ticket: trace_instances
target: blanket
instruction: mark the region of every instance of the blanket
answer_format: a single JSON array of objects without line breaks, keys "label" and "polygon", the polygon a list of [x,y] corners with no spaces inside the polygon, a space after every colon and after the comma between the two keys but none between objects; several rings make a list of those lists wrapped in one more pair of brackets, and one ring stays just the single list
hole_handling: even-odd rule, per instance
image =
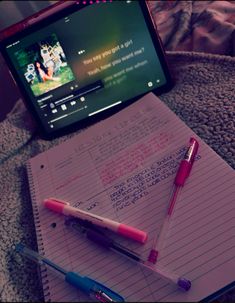
[{"label": "blanket", "polygon": [[177,1],[171,0],[161,1],[148,1],[149,7],[157,27],[165,49],[170,50],[193,51],[217,54],[235,56],[235,1]]},{"label": "blanket", "polygon": [[[21,101],[19,101],[13,111],[0,125],[0,176],[1,180],[0,187],[0,203],[1,207],[0,226],[1,241],[0,250],[0,301],[33,302],[43,301],[43,291],[36,265],[31,261],[26,260],[14,252],[14,244],[21,242],[37,251],[37,246],[33,215],[25,164],[28,159],[37,154],[44,151],[77,134],[77,132],[51,141],[45,141],[39,138],[35,127],[31,121],[28,113],[25,109]],[[174,88],[169,92],[161,95],[160,99],[190,127],[233,168],[235,168],[235,142],[234,138],[235,128],[235,108],[234,104],[235,86],[235,58],[223,56],[189,52],[168,52],[167,55],[175,83]],[[231,291],[219,298],[220,302],[227,302],[235,299],[235,292]]]}]

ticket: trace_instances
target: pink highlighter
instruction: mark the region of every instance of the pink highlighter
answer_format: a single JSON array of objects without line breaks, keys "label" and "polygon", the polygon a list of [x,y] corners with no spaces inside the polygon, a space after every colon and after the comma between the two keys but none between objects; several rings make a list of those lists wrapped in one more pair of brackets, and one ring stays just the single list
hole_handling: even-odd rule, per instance
[{"label": "pink highlighter", "polygon": [[62,201],[55,198],[44,199],[43,203],[45,207],[51,210],[68,216],[72,216],[80,219],[89,221],[95,225],[105,228],[119,234],[120,235],[131,239],[139,242],[143,244],[147,241],[147,233],[136,228],[102,217],[79,209],[74,207],[70,206],[68,202]]}]

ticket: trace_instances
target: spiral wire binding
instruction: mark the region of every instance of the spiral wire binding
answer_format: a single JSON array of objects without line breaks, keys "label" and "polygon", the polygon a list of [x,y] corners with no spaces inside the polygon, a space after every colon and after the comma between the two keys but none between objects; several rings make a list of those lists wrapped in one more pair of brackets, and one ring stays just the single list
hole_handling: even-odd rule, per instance
[{"label": "spiral wire binding", "polygon": [[[34,185],[33,180],[33,176],[31,166],[29,162],[26,165],[27,170],[30,193],[32,204],[33,211],[34,221],[36,232],[37,242],[39,253],[44,256],[45,255],[45,251],[43,243],[42,233],[40,221],[39,213],[36,200],[36,194]],[[44,298],[46,302],[51,302],[50,295],[50,290],[48,276],[47,270],[46,266],[42,265],[40,267],[40,272],[39,272],[42,282],[43,288]]]}]

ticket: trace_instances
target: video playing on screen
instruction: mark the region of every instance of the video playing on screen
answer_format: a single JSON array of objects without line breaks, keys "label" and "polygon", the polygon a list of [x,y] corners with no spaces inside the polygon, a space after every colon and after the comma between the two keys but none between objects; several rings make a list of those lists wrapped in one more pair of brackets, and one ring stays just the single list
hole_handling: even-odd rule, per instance
[{"label": "video playing on screen", "polygon": [[57,129],[98,113],[163,85],[166,81],[163,71],[138,1],[114,1],[110,3],[95,3],[62,18],[38,30],[7,46],[7,51],[32,103],[42,120],[45,128],[49,130]]}]

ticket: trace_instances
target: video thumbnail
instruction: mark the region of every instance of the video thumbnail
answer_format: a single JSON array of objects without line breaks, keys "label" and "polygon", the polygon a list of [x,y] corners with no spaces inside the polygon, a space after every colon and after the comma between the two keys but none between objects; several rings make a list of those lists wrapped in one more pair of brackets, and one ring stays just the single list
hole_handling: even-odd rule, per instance
[{"label": "video thumbnail", "polygon": [[39,96],[57,88],[75,79],[74,75],[72,71],[67,62],[66,57],[56,35],[54,33],[48,37],[44,39],[37,43],[31,45],[24,49],[17,51],[15,55],[21,70],[34,95],[35,96]]}]

